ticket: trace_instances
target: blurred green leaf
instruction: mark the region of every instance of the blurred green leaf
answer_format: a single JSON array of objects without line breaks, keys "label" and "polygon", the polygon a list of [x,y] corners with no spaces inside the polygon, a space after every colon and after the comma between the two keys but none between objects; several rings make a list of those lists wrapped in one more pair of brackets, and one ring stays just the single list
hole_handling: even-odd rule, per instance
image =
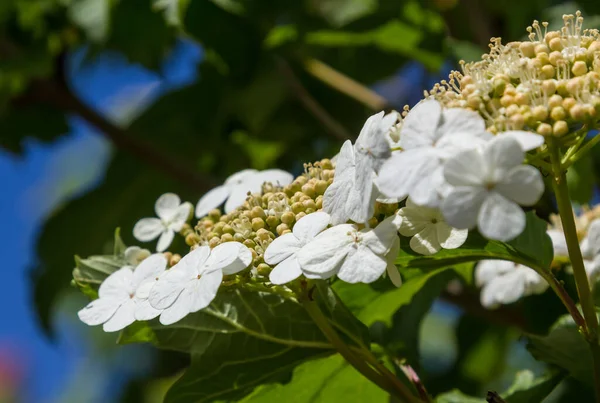
[{"label": "blurred green leaf", "polygon": [[466,395],[459,390],[456,389],[449,392],[444,393],[436,397],[435,403],[484,403],[487,401],[482,398],[477,398]]},{"label": "blurred green leaf", "polygon": [[594,186],[596,182],[593,160],[590,154],[586,154],[568,169],[567,174],[567,181],[569,189],[569,194],[573,202],[581,204],[587,204],[591,201],[593,194]]},{"label": "blurred green leaf", "polygon": [[528,370],[518,371],[513,382],[513,383],[506,392],[502,394],[503,399],[508,403],[525,403],[541,401],[552,392],[557,385],[561,382],[565,375],[559,371],[552,371],[540,377],[536,377],[532,371]]},{"label": "blurred green leaf", "polygon": [[566,315],[559,319],[550,331],[547,336],[528,335],[528,342],[527,347],[530,352],[536,359],[556,366],[565,371],[570,375],[589,386],[593,385],[593,375],[592,358],[589,346],[570,316]]}]

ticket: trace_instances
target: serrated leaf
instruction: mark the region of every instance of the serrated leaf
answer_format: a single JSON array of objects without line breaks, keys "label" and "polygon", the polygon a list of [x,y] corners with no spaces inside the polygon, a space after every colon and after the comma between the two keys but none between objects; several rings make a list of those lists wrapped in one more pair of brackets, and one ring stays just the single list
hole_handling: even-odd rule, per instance
[{"label": "serrated leaf", "polygon": [[527,347],[530,352],[536,359],[556,366],[575,378],[587,385],[591,386],[594,385],[592,359],[591,352],[588,344],[569,315],[565,315],[558,320],[546,336],[528,335],[528,342]]},{"label": "serrated leaf", "polygon": [[459,249],[443,249],[434,255],[425,257],[416,253],[410,249],[407,242],[401,242],[401,250],[395,262],[398,267],[402,269],[418,268],[423,269],[430,269],[454,265],[486,259],[497,259],[508,260],[539,268],[548,268],[552,260],[553,254],[552,242],[546,232],[547,224],[532,212],[526,214],[527,220],[526,227],[522,234],[508,243],[487,240],[475,232],[470,232],[466,241]]}]

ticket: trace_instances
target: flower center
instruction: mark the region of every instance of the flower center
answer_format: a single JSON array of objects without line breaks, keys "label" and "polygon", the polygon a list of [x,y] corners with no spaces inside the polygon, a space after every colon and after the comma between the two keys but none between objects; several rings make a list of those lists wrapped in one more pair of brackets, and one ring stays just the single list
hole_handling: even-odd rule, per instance
[{"label": "flower center", "polygon": [[433,224],[439,223],[438,222],[437,218],[432,218],[431,221],[432,225]]},{"label": "flower center", "polygon": [[486,190],[490,191],[494,189],[496,185],[496,184],[492,182],[487,182],[485,186]]},{"label": "flower center", "polygon": [[198,281],[200,279],[201,277],[201,276],[199,273],[197,276]]}]

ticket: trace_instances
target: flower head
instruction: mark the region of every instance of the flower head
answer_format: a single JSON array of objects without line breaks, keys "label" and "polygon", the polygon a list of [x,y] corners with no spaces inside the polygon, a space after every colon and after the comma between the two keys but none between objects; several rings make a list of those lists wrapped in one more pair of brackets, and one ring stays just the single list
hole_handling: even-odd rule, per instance
[{"label": "flower head", "polygon": [[157,316],[159,312],[145,310],[147,295],[143,294],[148,284],[152,285],[154,281],[166,268],[167,261],[163,254],[155,254],[148,257],[134,269],[130,266],[126,266],[114,272],[103,281],[99,289],[99,298],[90,303],[78,313],[79,319],[90,326],[102,324],[104,331],[111,332],[120,330],[128,326],[136,320],[136,311],[141,308],[150,320],[152,315]]},{"label": "flower head", "polygon": [[403,152],[396,153],[384,164],[379,173],[377,184],[382,193],[388,197],[401,199],[409,195],[416,204],[431,207],[437,207],[442,197],[444,188],[443,165],[446,159],[455,155],[458,151],[474,147],[488,139],[492,135],[485,131],[485,122],[476,112],[456,108],[443,110],[441,104],[434,100],[425,100],[416,105],[408,114],[403,121],[400,137],[400,144]]},{"label": "flower head", "polygon": [[525,229],[525,214],[519,205],[532,206],[538,201],[544,190],[543,180],[538,170],[528,165],[523,165],[524,153],[518,142],[510,137],[498,136],[481,147],[463,151],[447,161],[444,170],[444,175],[448,183],[453,186],[441,204],[441,210],[448,224],[454,227],[471,229],[477,226],[482,234],[489,239],[508,241],[519,235]]},{"label": "flower head", "polygon": [[442,214],[438,209],[420,206],[416,205],[409,197],[406,202],[406,206],[399,210],[398,215],[401,219],[399,230],[400,234],[408,237],[412,237],[409,244],[412,250],[423,255],[429,255],[434,254],[443,249],[454,249],[459,247],[466,241],[468,234],[468,229],[456,229],[447,224]]},{"label": "flower head", "polygon": [[148,299],[152,307],[161,311],[160,320],[162,324],[167,325],[177,322],[190,313],[199,311],[209,305],[215,297],[220,286],[224,275],[234,274],[246,268],[252,262],[252,254],[248,248],[239,242],[226,242],[217,246],[212,250],[207,246],[200,246],[182,258],[180,262],[164,273],[150,290]]},{"label": "flower head", "polygon": [[533,269],[515,263],[510,261],[498,260],[482,260],[477,265],[475,275],[476,285],[482,287],[481,294],[481,304],[485,307],[490,308],[495,307],[501,304],[510,304],[525,296],[543,293],[550,285],[537,273]]},{"label": "flower head", "polygon": [[303,272],[318,278],[327,278],[337,275],[340,279],[349,283],[371,283],[378,279],[388,268],[388,254],[398,238],[395,217],[391,216],[382,221],[378,226],[373,229],[366,228],[361,230],[354,224],[342,224],[329,228],[318,235],[297,253],[297,257]]},{"label": "flower head", "polygon": [[265,263],[275,266],[270,275],[270,281],[275,284],[285,284],[297,278],[303,273],[296,256],[299,250],[308,243],[328,226],[331,217],[326,213],[322,212],[316,212],[307,215],[300,219],[294,226],[292,232],[284,234],[271,242],[264,254]]},{"label": "flower head", "polygon": [[196,208],[196,217],[200,218],[207,215],[211,210],[217,208],[226,201],[224,211],[229,213],[244,203],[247,197],[248,193],[259,193],[264,183],[268,182],[278,186],[285,186],[292,182],[293,176],[287,172],[277,169],[271,169],[262,171],[258,171],[253,169],[245,169],[230,176],[226,179],[224,184],[216,187],[205,194],[198,202]]},{"label": "flower head", "polygon": [[150,241],[158,237],[157,251],[161,252],[165,250],[169,247],[173,240],[175,233],[180,231],[188,219],[193,206],[189,203],[181,203],[180,199],[176,194],[170,193],[166,193],[159,197],[155,205],[155,212],[159,218],[143,218],[136,223],[133,230],[134,237],[140,241],[145,242]]}]

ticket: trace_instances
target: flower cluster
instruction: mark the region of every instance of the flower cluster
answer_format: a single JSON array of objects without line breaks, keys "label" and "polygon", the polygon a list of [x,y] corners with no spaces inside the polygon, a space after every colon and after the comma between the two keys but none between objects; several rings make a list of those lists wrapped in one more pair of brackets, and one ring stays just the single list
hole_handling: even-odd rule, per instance
[{"label": "flower cluster", "polygon": [[428,93],[448,107],[468,108],[478,112],[485,118],[489,130],[495,133],[508,130],[530,130],[545,136],[562,136],[568,133],[571,126],[597,120],[600,112],[600,35],[597,29],[583,29],[583,18],[579,11],[574,15],[563,15],[564,26],[558,31],[548,31],[548,23],[535,21],[528,29],[529,41],[504,43],[498,38],[492,38],[489,54],[484,55],[482,61],[462,64],[462,72],[453,71],[448,80],[438,84]]}]

